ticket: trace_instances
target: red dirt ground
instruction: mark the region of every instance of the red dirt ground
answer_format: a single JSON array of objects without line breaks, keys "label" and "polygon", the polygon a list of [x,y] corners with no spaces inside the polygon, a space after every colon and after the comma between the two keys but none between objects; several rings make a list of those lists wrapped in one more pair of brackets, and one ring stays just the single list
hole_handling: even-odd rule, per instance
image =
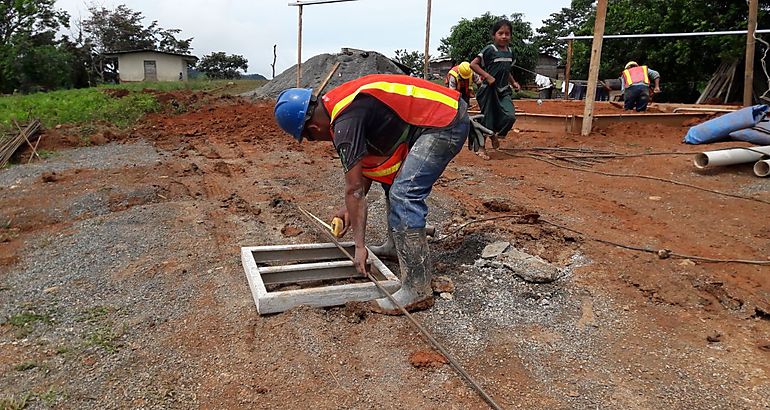
[{"label": "red dirt ground", "polygon": [[[718,328],[725,351],[712,353],[729,364],[717,380],[694,380],[706,384],[726,379],[758,393],[767,389],[770,371],[770,266],[706,262],[685,258],[664,259],[595,241],[591,238],[634,246],[713,258],[770,260],[770,228],[766,221],[770,205],[770,184],[754,177],[747,165],[699,172],[691,165],[691,155],[668,155],[615,158],[586,168],[550,158],[566,169],[526,156],[528,147],[576,147],[620,153],[671,152],[696,153],[702,148],[680,144],[686,127],[628,123],[587,136],[531,130],[511,133],[486,162],[464,149],[438,182],[434,195],[458,203],[456,211],[438,225],[441,232],[452,231],[449,225],[520,210],[536,212],[544,219],[583,233],[578,234],[542,223],[523,224],[510,220],[473,224],[441,247],[463,246],[462,235],[481,234],[508,237],[528,251],[556,264],[565,264],[577,250],[593,263],[575,270],[573,281],[594,295],[603,295],[617,302],[633,318],[634,334],[623,335],[608,347],[611,368],[572,367],[575,377],[601,381],[606,372],[623,375],[627,366],[642,363],[660,371],[653,382],[660,387],[679,382],[665,353],[709,344],[705,338]],[[441,357],[415,358],[427,349],[407,324],[375,315],[358,315],[359,327],[343,330],[335,314],[316,309],[301,309],[269,317],[258,317],[237,262],[238,218],[253,218],[265,227],[267,239],[304,242],[314,238],[288,209],[281,210],[282,200],[310,205],[322,216],[330,216],[341,200],[341,169],[332,146],[321,143],[297,144],[275,127],[270,103],[219,97],[181,115],[153,114],[129,132],[108,135],[110,141],[145,141],[172,153],[160,164],[108,172],[91,169],[68,170],[36,182],[23,197],[0,198],[0,217],[13,219],[13,228],[0,236],[0,272],[7,273],[22,259],[25,242],[39,235],[54,236],[69,229],[74,220],[55,217],[47,210],[57,208],[73,193],[99,189],[107,184],[126,186],[155,185],[163,195],[158,202],[177,202],[191,214],[177,222],[180,230],[200,217],[211,236],[206,242],[218,254],[231,278],[226,283],[242,308],[228,320],[214,314],[222,302],[207,293],[223,285],[208,281],[196,290],[196,312],[179,323],[164,324],[152,348],[156,353],[171,348],[212,369],[196,380],[197,405],[210,408],[299,407],[303,403],[325,408],[352,406],[364,389],[343,378],[348,371],[362,384],[374,377],[386,393],[398,398],[387,407],[425,408],[451,401],[451,408],[483,408],[482,402],[450,371],[446,369],[441,393],[409,393],[432,377],[425,369],[400,369],[394,377],[388,368],[371,367],[383,357],[414,353],[410,360],[414,366],[441,367]],[[527,408],[570,408],[579,392],[553,397],[508,349],[514,339],[557,341],[565,337],[530,325],[499,335],[497,346],[465,358],[471,373],[480,374],[502,402]],[[582,114],[581,102],[516,102],[524,113]],[[611,402],[622,408],[649,408],[667,400],[655,397],[623,398],[624,392],[636,391],[630,382],[619,384]],[[302,343],[339,337],[335,357],[313,358],[297,346],[299,336]],[[740,199],[647,179],[601,175],[590,171],[654,176],[756,199]],[[79,145],[59,130],[48,130],[42,146],[48,149]],[[115,196],[108,206],[115,213],[134,205]],[[657,333],[672,335],[674,348],[646,336]],[[204,211],[193,209],[199,201],[216,201],[220,208]],[[620,113],[622,109],[602,103],[596,113]],[[307,370],[308,363],[324,363],[325,369]],[[0,370],[6,371],[15,361],[1,360]],[[458,269],[438,262],[437,271]],[[143,406],[149,403],[140,399],[124,405]],[[740,145],[722,142],[707,149]],[[355,404],[360,407],[379,406],[381,402]],[[193,237],[188,244],[191,250],[200,246]],[[252,245],[266,244],[256,236]]]}]

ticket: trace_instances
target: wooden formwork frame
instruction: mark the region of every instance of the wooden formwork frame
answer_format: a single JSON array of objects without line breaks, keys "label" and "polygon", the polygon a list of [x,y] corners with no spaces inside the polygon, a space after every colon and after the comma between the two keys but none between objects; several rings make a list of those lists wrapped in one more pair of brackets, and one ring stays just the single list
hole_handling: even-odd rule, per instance
[{"label": "wooden formwork frame", "polygon": [[[327,243],[307,244],[241,247],[241,259],[257,310],[261,314],[278,313],[300,305],[321,307],[341,305],[353,301],[364,301],[384,297],[373,282],[353,283],[314,287],[295,290],[268,291],[266,286],[271,285],[303,283],[330,280],[340,280],[364,277],[357,273],[351,260],[334,260],[345,258],[344,254],[333,244]],[[379,279],[382,286],[391,293],[397,291],[401,285],[400,281],[376,255],[369,250],[369,262],[372,274]],[[350,242],[341,244],[347,249],[354,250],[354,244]],[[267,266],[268,263],[277,265]]]}]

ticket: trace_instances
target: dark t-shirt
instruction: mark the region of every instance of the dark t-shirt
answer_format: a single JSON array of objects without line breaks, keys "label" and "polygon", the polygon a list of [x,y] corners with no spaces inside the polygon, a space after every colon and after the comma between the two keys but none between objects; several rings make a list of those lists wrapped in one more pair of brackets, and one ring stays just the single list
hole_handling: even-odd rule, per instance
[{"label": "dark t-shirt", "polygon": [[403,141],[411,144],[419,133],[420,128],[410,125],[404,121],[389,107],[374,97],[364,94],[359,94],[354,100],[335,120],[332,125],[334,135],[333,142],[339,154],[345,173],[363,158],[368,153],[373,155],[390,156]]}]

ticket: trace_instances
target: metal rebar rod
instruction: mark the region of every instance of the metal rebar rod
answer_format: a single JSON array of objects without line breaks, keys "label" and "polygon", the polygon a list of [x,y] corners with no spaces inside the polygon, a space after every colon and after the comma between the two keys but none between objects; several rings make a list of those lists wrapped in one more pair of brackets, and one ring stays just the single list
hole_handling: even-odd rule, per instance
[{"label": "metal rebar rod", "polygon": [[[437,350],[444,355],[452,366],[461,376],[479,395],[492,409],[503,409],[494,400],[472,377],[462,366],[456,357],[445,348],[399,303],[394,298],[369,272],[365,272],[366,276],[415,327],[430,343]],[[298,206],[298,208],[306,218],[312,224],[318,228],[342,251],[345,256],[355,263],[355,259],[339,242],[336,237],[333,236],[331,232],[324,228],[314,219],[314,215]]]}]

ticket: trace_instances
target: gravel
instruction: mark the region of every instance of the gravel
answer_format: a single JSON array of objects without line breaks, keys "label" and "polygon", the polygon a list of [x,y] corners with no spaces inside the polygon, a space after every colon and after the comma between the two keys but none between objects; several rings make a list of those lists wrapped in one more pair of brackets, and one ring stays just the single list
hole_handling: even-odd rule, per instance
[{"label": "gravel", "polygon": [[117,168],[128,166],[137,166],[153,164],[163,158],[154,147],[144,142],[128,144],[110,143],[105,145],[58,151],[54,156],[46,160],[20,166],[12,166],[4,170],[0,170],[0,186],[9,186],[29,183],[33,179],[39,178],[44,172],[60,172],[72,169],[95,169],[99,170]]},{"label": "gravel", "polygon": [[[370,74],[405,74],[393,61],[381,54],[373,51],[366,51],[352,50],[348,53],[332,54],[323,54],[317,55],[302,63],[302,75],[300,87],[305,88],[316,88],[324,80],[335,63],[339,61],[340,65],[326,87],[327,91],[345,82]],[[288,88],[296,87],[296,77],[297,67],[294,65],[277,76],[272,80],[256,90],[241,95],[258,99],[275,98],[282,91]]]}]

